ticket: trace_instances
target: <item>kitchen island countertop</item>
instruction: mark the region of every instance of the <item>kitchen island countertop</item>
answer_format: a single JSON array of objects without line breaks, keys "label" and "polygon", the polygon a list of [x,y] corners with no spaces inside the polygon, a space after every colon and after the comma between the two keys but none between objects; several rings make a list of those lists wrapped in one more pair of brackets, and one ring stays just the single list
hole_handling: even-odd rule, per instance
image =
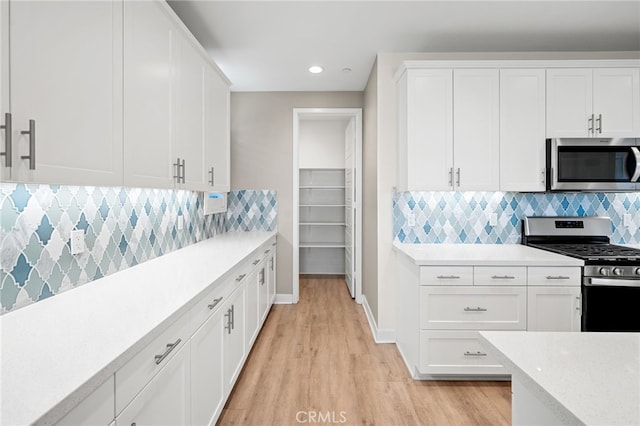
[{"label": "kitchen island countertop", "polygon": [[[640,333],[592,333],[558,332],[480,331],[480,335],[488,349],[498,357],[512,374],[514,385],[518,380],[526,393],[536,399],[558,419],[564,424],[611,425],[640,425]],[[522,402],[515,387],[514,392],[514,411],[520,409],[515,404]],[[516,424],[519,419],[512,419]]]}]

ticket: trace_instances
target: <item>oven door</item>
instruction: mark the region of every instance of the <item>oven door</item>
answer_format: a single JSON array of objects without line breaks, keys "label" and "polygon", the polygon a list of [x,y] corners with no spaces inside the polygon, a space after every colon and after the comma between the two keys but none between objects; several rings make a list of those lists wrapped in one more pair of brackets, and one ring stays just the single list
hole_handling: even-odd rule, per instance
[{"label": "oven door", "polygon": [[582,331],[621,332],[640,332],[640,279],[627,279],[605,278],[585,277],[583,281],[582,294],[583,298]]},{"label": "oven door", "polygon": [[640,150],[635,139],[625,138],[617,139],[552,139],[548,141],[549,190],[614,191],[632,191],[639,188],[638,182],[640,178]]}]

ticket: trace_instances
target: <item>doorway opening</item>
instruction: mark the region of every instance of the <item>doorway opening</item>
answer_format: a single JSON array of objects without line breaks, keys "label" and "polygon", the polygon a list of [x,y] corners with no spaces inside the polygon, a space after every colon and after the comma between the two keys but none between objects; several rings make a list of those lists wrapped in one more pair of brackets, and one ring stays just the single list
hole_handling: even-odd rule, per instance
[{"label": "doorway opening", "polygon": [[294,108],[293,113],[293,186],[293,304],[299,301],[299,275],[311,275],[344,276],[345,285],[357,303],[362,303],[361,260],[361,243],[362,221],[361,217],[362,181],[362,110],[358,108]]}]

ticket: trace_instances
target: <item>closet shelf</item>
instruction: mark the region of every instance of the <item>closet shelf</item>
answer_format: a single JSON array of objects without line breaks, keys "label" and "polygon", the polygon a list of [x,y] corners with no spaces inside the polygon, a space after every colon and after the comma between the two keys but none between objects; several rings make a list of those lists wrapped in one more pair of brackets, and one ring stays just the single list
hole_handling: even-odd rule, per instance
[{"label": "closet shelf", "polygon": [[345,248],[345,244],[343,243],[338,243],[316,242],[300,242],[299,244],[299,248]]},{"label": "closet shelf", "polygon": [[299,207],[312,207],[310,208],[320,207],[324,208],[325,207],[341,207],[343,208],[347,206],[344,204],[299,204]]},{"label": "closet shelf", "polygon": [[341,186],[331,185],[332,186],[326,185],[320,185],[322,186],[316,185],[311,186],[305,185],[307,186],[299,186],[299,189],[311,190],[313,189],[328,190],[343,189],[347,188],[345,186]]},{"label": "closet shelf", "polygon": [[343,222],[300,222],[301,227],[302,226],[345,226],[347,225]]}]

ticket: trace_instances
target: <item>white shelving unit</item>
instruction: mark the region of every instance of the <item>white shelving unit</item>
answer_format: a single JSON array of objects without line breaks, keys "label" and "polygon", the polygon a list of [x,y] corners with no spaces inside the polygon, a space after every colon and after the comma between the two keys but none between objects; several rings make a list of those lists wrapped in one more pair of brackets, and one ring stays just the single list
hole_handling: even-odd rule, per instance
[{"label": "white shelving unit", "polygon": [[299,168],[299,226],[300,274],[345,274],[345,170],[340,168]]}]

